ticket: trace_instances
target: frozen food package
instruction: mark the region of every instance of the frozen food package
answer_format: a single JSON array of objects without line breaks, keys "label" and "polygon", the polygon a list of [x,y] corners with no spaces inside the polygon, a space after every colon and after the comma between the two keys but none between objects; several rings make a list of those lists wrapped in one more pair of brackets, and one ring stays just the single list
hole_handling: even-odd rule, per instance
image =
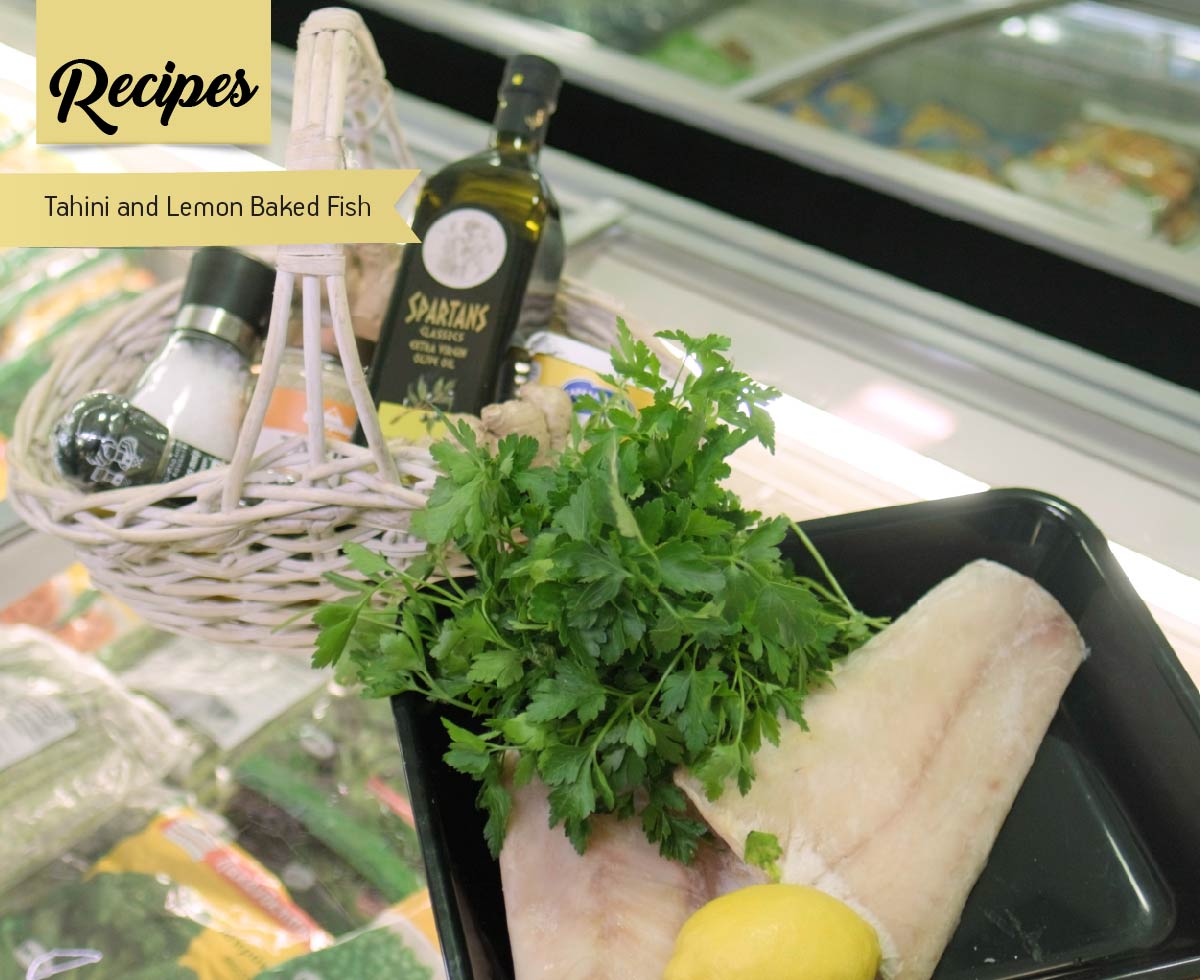
[{"label": "frozen food package", "polygon": [[[1161,137],[1118,126],[1097,123],[1072,125],[1060,138],[1029,155],[1007,163],[1004,176],[1014,188],[1030,196],[1040,198],[1138,236],[1149,238],[1161,229],[1170,229],[1178,211],[1188,208],[1197,188],[1198,158],[1192,152]],[[1191,235],[1191,224],[1180,219],[1178,235]]]},{"label": "frozen food package", "polygon": [[859,81],[844,77],[833,77],[813,85],[807,81],[786,86],[769,100],[776,109],[804,122],[829,127],[877,143],[891,146],[897,142],[897,134],[906,119],[906,113],[898,106],[882,97],[873,88]]},{"label": "frozen food package", "polygon": [[146,270],[136,267],[126,253],[114,250],[14,248],[0,252],[0,439],[12,434],[20,405],[37,380],[49,370],[54,358],[80,329],[152,285],[153,278]]},{"label": "frozen food package", "polygon": [[0,359],[8,360],[26,351],[33,342],[45,336],[59,326],[63,333],[72,323],[67,318],[91,303],[90,312],[97,312],[111,301],[118,301],[147,287],[152,281],[150,274],[132,263],[129,253],[115,249],[31,248],[13,248],[0,254]]},{"label": "frozen food package", "polygon": [[34,628],[0,626],[0,827],[0,891],[5,890],[91,833],[120,810],[124,802],[186,762],[191,748],[185,736],[151,703],[124,690],[104,666]]},{"label": "frozen food package", "polygon": [[0,980],[19,980],[56,975],[75,962],[88,980],[250,980],[267,968],[327,945],[332,940],[292,903],[282,883],[230,841],[223,823],[214,815],[188,807],[176,807],[155,816],[144,828],[121,841],[80,880],[60,887],[27,912],[0,919]]},{"label": "frozen food package", "polygon": [[446,975],[434,926],[429,891],[424,889],[404,902],[392,907],[382,914],[368,927],[342,937],[334,945],[275,967],[261,974],[259,980],[343,980],[347,978],[364,978],[385,977],[389,980],[444,980]]},{"label": "frozen food package", "polygon": [[994,136],[981,122],[962,112],[944,104],[931,102],[919,105],[899,129],[897,146],[902,151],[943,168],[998,183],[997,169],[1002,166],[1007,155],[1005,144]]},{"label": "frozen food package", "polygon": [[196,742],[198,753],[186,770],[173,777],[202,803],[218,810],[234,791],[229,769],[261,740],[271,740],[273,728],[285,726],[290,713],[304,717],[328,677],[313,669],[306,658],[280,651],[237,649],[205,640],[174,635],[147,626],[120,637],[98,653],[100,659],[128,689],[153,700]]},{"label": "frozen food package", "polygon": [[223,812],[236,830],[238,843],[283,879],[297,903],[326,929],[338,935],[364,926],[391,905],[419,891],[423,885],[423,868],[392,717],[386,702],[362,699],[357,692],[331,685],[304,716],[291,716],[232,768],[237,791]]},{"label": "frozen food package", "polygon": [[46,631],[79,652],[93,653],[112,644],[133,631],[145,627],[139,617],[125,605],[93,588],[85,567],[77,563],[48,579],[24,596],[0,610],[0,624],[33,626]]},{"label": "frozen food package", "polygon": [[165,708],[172,718],[203,735],[219,749],[229,753],[322,687],[327,678],[313,669],[307,660],[283,652],[235,648],[199,639],[159,633],[157,643],[120,675],[124,686],[148,696]]},{"label": "frozen food package", "polygon": [[733,5],[691,25],[672,31],[644,54],[648,59],[680,72],[716,85],[728,85],[761,72],[778,64],[825,46],[834,39],[834,35],[816,22],[811,11],[796,10],[789,4],[777,2],[765,3]]}]

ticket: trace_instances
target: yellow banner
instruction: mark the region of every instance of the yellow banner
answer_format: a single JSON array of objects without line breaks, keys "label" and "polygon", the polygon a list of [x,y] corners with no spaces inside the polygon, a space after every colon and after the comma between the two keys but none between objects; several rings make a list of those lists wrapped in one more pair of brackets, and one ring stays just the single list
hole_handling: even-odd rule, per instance
[{"label": "yellow banner", "polygon": [[414,243],[419,241],[394,206],[418,174],[416,170],[363,170],[350,170],[217,173],[61,174],[0,174],[0,246],[51,246],[127,247],[349,243]]},{"label": "yellow banner", "polygon": [[42,143],[207,143],[266,144],[271,139],[271,71],[270,0],[208,0],[193,4],[156,0],[36,0],[37,142]]}]

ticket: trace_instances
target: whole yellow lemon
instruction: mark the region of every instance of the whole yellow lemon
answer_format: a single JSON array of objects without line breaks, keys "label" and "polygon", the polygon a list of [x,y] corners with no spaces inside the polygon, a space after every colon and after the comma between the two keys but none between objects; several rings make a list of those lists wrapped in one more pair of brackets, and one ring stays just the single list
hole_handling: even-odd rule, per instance
[{"label": "whole yellow lemon", "polygon": [[874,929],[847,905],[815,888],[783,884],[764,884],[740,889],[706,903],[686,921],[676,940],[674,954],[664,974],[664,980],[873,980],[881,961],[880,943]]}]

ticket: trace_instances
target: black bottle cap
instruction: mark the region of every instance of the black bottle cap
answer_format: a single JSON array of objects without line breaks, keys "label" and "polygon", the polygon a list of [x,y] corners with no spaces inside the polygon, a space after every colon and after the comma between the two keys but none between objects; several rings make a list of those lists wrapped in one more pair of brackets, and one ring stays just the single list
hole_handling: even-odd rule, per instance
[{"label": "black bottle cap", "polygon": [[262,338],[266,335],[272,303],[275,271],[272,267],[235,249],[217,246],[200,248],[192,259],[181,300],[181,306],[194,305],[215,307],[225,310],[243,320]]},{"label": "black bottle cap", "polygon": [[125,399],[109,393],[99,392],[87,396],[76,403],[57,424],[53,432],[53,456],[57,469],[66,480],[86,490],[100,490],[157,481],[160,461],[168,446],[169,436],[165,427],[145,413],[131,406]]},{"label": "black bottle cap", "polygon": [[499,90],[501,95],[522,92],[536,95],[551,104],[556,102],[561,86],[562,74],[559,68],[553,62],[537,56],[528,54],[519,54],[510,58],[506,64],[503,79]]}]

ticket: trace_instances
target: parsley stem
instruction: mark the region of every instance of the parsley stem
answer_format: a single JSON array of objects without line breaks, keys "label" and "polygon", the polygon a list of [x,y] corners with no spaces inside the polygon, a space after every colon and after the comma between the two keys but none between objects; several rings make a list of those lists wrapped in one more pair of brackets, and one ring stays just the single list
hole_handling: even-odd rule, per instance
[{"label": "parsley stem", "polygon": [[837,580],[828,567],[824,559],[803,529],[793,520],[789,519],[789,524],[819,568],[835,592],[841,604],[852,614],[856,611]]},{"label": "parsley stem", "polygon": [[689,641],[680,648],[672,660],[662,673],[654,689],[638,714],[643,715],[648,712],[660,692],[665,681],[673,672],[679,661],[695,642]]}]

